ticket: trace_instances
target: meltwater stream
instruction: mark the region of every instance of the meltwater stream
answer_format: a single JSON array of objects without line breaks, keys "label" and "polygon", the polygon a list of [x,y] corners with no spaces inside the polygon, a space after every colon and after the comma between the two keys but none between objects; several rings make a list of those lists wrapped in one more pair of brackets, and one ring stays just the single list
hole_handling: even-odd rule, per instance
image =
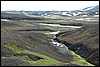
[{"label": "meltwater stream", "polygon": [[[58,28],[58,30],[54,32],[53,32],[48,33],[54,35],[54,36],[51,40],[52,45],[56,48],[57,48],[57,49],[59,52],[60,53],[63,55],[67,55],[65,56],[68,57],[70,61],[74,61],[75,63],[76,64],[84,66],[93,66],[95,66],[91,64],[86,61],[85,59],[78,55],[73,52],[74,51],[69,50],[67,46],[62,43],[60,43],[55,40],[53,39],[55,39],[57,34],[63,31],[60,31]],[[66,28],[64,27],[69,28],[72,30],[70,31],[77,29],[77,28],[81,28],[83,26],[73,26],[63,25],[65,26],[58,24],[50,24],[44,23],[40,23],[40,25],[44,25],[54,27]],[[79,61],[78,62],[78,63],[75,62]],[[80,58],[81,58],[81,59],[80,60]],[[66,60],[67,60],[67,59],[66,58]],[[81,63],[82,63],[82,64],[81,65]],[[84,65],[84,64],[85,64],[86,65]]]},{"label": "meltwater stream", "polygon": [[50,24],[44,23],[40,23],[40,25],[45,25],[55,27],[62,27],[73,28],[81,28],[83,26],[70,26],[66,25],[54,24]]},{"label": "meltwater stream", "polygon": [[[53,35],[55,36],[51,39],[51,43],[54,44],[52,45],[58,49],[59,53],[66,55],[69,59],[70,57],[70,60],[76,60],[76,58],[72,55],[71,55],[70,51],[67,46],[66,46],[62,43],[60,43],[52,39],[56,38],[56,34],[60,33],[58,32],[63,32],[61,31],[58,30],[58,31],[48,33]],[[71,30],[75,30],[77,28],[81,28],[83,26],[70,26],[66,25],[54,24],[50,23],[52,24],[48,23],[50,24],[46,23],[40,23],[40,25],[48,26],[53,27],[67,28],[71,28]]]},{"label": "meltwater stream", "polygon": [[56,33],[57,35],[60,31],[55,32],[57,33],[54,32],[54,37],[55,38],[51,39],[51,41],[53,45],[54,46],[58,49],[59,53],[64,54],[69,58],[71,59],[69,60],[76,60],[76,58],[72,55],[71,54],[67,46],[66,46],[62,43],[60,43],[52,39],[56,38]]},{"label": "meltwater stream", "polygon": [[[61,27],[71,28],[71,30],[75,30],[77,28],[81,28],[83,26],[70,26],[66,25],[54,24],[50,23],[52,24],[48,23],[50,24],[46,23],[40,23],[40,25],[44,25],[54,27],[59,27],[63,28]],[[57,30],[59,31],[51,32],[48,34],[53,34],[54,36],[54,38],[52,39],[51,40],[53,44],[56,44],[56,46],[63,47],[67,47],[65,45],[57,42],[53,40],[55,37],[56,39],[56,34],[57,34],[62,31]]]}]

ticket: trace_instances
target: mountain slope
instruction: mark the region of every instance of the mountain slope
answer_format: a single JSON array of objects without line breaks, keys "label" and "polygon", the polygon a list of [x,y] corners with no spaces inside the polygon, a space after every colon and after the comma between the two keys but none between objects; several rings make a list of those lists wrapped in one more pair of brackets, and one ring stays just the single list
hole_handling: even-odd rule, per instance
[{"label": "mountain slope", "polygon": [[83,9],[80,10],[82,11],[95,11],[93,12],[98,11],[99,11],[99,6],[97,5],[98,6],[93,6],[87,7]]}]

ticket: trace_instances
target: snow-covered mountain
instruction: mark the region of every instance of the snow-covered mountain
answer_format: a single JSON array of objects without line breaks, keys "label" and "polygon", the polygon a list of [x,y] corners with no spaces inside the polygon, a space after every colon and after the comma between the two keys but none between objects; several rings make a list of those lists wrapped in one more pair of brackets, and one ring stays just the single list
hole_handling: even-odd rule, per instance
[{"label": "snow-covered mountain", "polygon": [[1,11],[4,12],[14,14],[23,14],[23,12],[27,13],[29,15],[33,15],[40,16],[44,17],[42,16],[47,17],[52,17],[61,18],[67,16],[65,17],[74,16],[99,16],[99,5],[95,5],[97,6],[90,6],[79,10],[69,11]]},{"label": "snow-covered mountain", "polygon": [[99,11],[99,6],[97,5],[95,6],[93,6],[87,7],[83,9],[80,10],[82,11]]}]

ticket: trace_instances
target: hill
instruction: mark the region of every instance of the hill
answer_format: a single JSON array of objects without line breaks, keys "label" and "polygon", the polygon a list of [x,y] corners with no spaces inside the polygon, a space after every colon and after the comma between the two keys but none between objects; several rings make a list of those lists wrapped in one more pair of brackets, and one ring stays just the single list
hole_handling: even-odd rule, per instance
[{"label": "hill", "polygon": [[73,31],[65,32],[61,34],[59,34],[59,35],[56,39],[56,40],[65,44],[67,45],[65,46],[68,46],[70,50],[72,50],[76,53],[80,55],[86,59],[88,61],[93,64],[97,65],[98,67],[99,63],[99,23],[97,22],[92,22],[94,23],[91,22],[89,23],[84,24],[84,26],[80,29]]}]

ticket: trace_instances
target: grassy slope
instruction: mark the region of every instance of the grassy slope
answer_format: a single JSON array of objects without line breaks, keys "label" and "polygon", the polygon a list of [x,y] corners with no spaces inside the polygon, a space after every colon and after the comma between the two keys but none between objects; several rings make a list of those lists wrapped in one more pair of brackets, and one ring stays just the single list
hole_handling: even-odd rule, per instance
[{"label": "grassy slope", "polygon": [[60,62],[49,57],[45,55],[38,53],[27,50],[20,49],[16,46],[14,44],[12,45],[6,44],[6,46],[5,47],[10,49],[14,51],[16,53],[26,53],[36,55],[42,57],[43,58],[45,58],[37,61],[35,61],[31,60],[28,56],[14,56],[4,57],[4,56],[1,58],[12,59],[19,59],[24,61],[30,64],[26,66],[50,66],[61,65],[63,63],[61,62]]}]

